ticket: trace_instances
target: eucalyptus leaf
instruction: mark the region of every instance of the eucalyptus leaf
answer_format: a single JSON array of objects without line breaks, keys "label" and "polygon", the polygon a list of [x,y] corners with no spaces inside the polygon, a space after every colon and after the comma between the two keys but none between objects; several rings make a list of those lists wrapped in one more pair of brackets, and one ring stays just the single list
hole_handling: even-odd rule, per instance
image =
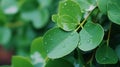
[{"label": "eucalyptus leaf", "polygon": [[43,38],[41,37],[34,39],[31,46],[31,54],[35,54],[33,53],[38,52],[43,56],[41,57],[46,58],[46,51],[43,44]]},{"label": "eucalyptus leaf", "polygon": [[0,25],[2,25],[6,23],[7,19],[7,18],[2,9],[0,7]]},{"label": "eucalyptus leaf", "polygon": [[96,0],[75,0],[77,3],[78,1],[78,3],[80,7],[82,12],[84,13],[88,11],[91,11],[96,5]]},{"label": "eucalyptus leaf", "polygon": [[1,0],[1,4],[0,4],[2,8],[2,10],[3,10],[5,14],[16,14],[18,12],[19,8],[16,0]]},{"label": "eucalyptus leaf", "polygon": [[[71,0],[67,0],[65,1],[61,1],[59,4],[58,12],[58,16],[57,20],[60,20],[56,23],[58,23],[58,26],[67,31],[70,31],[75,30],[75,29],[79,23],[81,19],[82,15],[79,5],[75,2]],[[71,28],[71,24],[72,22],[73,26]],[[64,24],[65,23],[67,24]],[[64,27],[63,28],[63,26],[64,26]]]},{"label": "eucalyptus leaf", "polygon": [[5,27],[0,27],[0,44],[6,45],[9,41],[10,41],[11,37],[12,34],[10,29]]},{"label": "eucalyptus leaf", "polygon": [[118,59],[118,58],[114,50],[105,44],[104,44],[98,48],[96,52],[95,57],[98,63],[103,64],[113,64],[117,63]]},{"label": "eucalyptus leaf", "polygon": [[43,9],[43,10],[35,12],[34,16],[33,14],[34,18],[32,19],[33,23],[33,26],[36,28],[40,28],[44,27],[47,23],[49,18],[49,13],[47,9]]},{"label": "eucalyptus leaf", "polygon": [[49,7],[51,5],[52,1],[53,0],[37,0],[43,9],[44,8]]},{"label": "eucalyptus leaf", "polygon": [[109,0],[108,3],[108,10],[107,10],[108,12],[108,16],[111,21],[115,23],[120,25],[120,17],[119,19],[120,15],[120,12],[119,14],[120,10],[120,1],[116,0],[112,1],[114,0]]},{"label": "eucalyptus leaf", "polygon": [[50,30],[44,35],[43,41],[45,48],[46,48],[48,57],[53,59],[58,58],[60,58],[72,52],[77,46],[79,40],[79,36],[77,32],[73,31],[74,32],[66,32],[58,28],[54,28]]},{"label": "eucalyptus leaf", "polygon": [[57,22],[57,18],[60,17],[56,14],[52,15],[52,20],[53,22]]},{"label": "eucalyptus leaf", "polygon": [[46,67],[74,67],[71,63],[63,59],[56,59],[54,60],[49,60],[45,66]]},{"label": "eucalyptus leaf", "polygon": [[84,27],[80,32],[79,34],[80,36],[80,41],[78,42],[80,42],[78,47],[82,50],[85,51],[89,51],[95,48],[100,44],[102,40],[104,35],[104,31],[101,25],[97,24],[98,23],[87,22]]},{"label": "eucalyptus leaf", "polygon": [[59,16],[64,15],[68,15],[75,19],[79,22],[81,18],[82,12],[81,14],[81,10],[78,4],[75,2],[71,0],[67,0],[65,1],[61,1],[59,4],[58,12]]},{"label": "eucalyptus leaf", "polygon": [[107,6],[108,0],[97,0],[97,3],[99,8],[102,13],[107,14]]},{"label": "eucalyptus leaf", "polygon": [[118,45],[115,50],[119,59],[120,62],[120,45]]},{"label": "eucalyptus leaf", "polygon": [[44,27],[47,23],[49,18],[49,13],[47,9],[43,9],[41,10],[35,10],[27,12],[23,12],[21,15],[22,18],[28,21],[32,21],[33,26],[37,29]]},{"label": "eucalyptus leaf", "polygon": [[24,57],[18,56],[13,56],[12,59],[12,67],[33,67],[33,66],[29,59]]},{"label": "eucalyptus leaf", "polygon": [[75,30],[77,26],[79,23],[74,23],[77,22],[75,19],[67,15],[62,15],[58,18],[57,22],[58,21],[57,25],[59,25],[57,26],[65,30],[66,31],[68,31]]}]

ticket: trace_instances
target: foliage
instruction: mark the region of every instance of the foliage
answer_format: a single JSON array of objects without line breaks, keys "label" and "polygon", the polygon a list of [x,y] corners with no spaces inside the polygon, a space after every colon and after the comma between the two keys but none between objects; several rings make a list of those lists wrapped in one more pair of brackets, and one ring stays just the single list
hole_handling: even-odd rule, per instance
[{"label": "foliage", "polygon": [[[0,21],[1,26],[0,31],[0,42],[4,47],[9,46],[6,44],[18,44],[13,48],[17,48],[16,52],[17,50],[16,56],[12,56],[12,66],[15,67],[19,67],[17,66],[24,67],[65,67],[104,67],[102,66],[109,67],[110,64],[113,67],[119,67],[120,61],[120,30],[120,21],[119,17],[120,15],[119,11],[120,3],[118,0],[69,0],[63,0],[59,1],[58,10],[54,9],[58,1],[48,0],[12,0],[9,2],[9,0],[1,0]],[[23,48],[29,47],[29,49],[25,49]],[[31,46],[29,45],[32,40]],[[9,3],[6,5],[3,3]],[[9,10],[14,10],[15,11],[11,11]],[[30,48],[30,52],[29,54],[29,50]],[[25,50],[26,52],[22,51]],[[20,18],[15,18],[18,17]],[[27,57],[22,57],[25,56]]]}]

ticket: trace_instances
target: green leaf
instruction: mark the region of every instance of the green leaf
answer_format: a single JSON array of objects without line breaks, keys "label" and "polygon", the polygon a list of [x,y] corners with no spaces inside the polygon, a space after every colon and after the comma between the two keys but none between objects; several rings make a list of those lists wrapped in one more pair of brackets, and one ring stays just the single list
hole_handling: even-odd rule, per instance
[{"label": "green leaf", "polygon": [[1,67],[12,67],[8,65],[2,65],[4,66],[0,66]]},{"label": "green leaf", "polygon": [[0,44],[6,45],[4,44],[6,44],[10,41],[11,37],[11,30],[9,28],[1,27],[0,28]]},{"label": "green leaf", "polygon": [[104,35],[104,31],[102,27],[100,27],[102,26],[96,23],[88,22],[87,22],[84,27],[80,32],[79,34],[80,36],[80,42],[78,47],[82,50],[85,51],[89,51],[95,48],[100,44],[102,40]]},{"label": "green leaf", "polygon": [[49,60],[45,66],[46,67],[74,67],[71,63],[63,59],[56,59],[54,60]]},{"label": "green leaf", "polygon": [[19,0],[17,1],[20,7],[21,11],[31,11],[37,9],[39,4],[38,3],[36,0]]},{"label": "green leaf", "polygon": [[50,30],[44,35],[43,41],[45,48],[46,48],[48,57],[53,59],[58,58],[60,58],[72,52],[77,46],[79,40],[79,36],[77,32],[73,31],[74,32],[66,32],[58,28],[54,28]]},{"label": "green leaf", "polygon": [[53,22],[57,22],[57,18],[60,17],[56,14],[52,15],[52,20]]},{"label": "green leaf", "polygon": [[94,10],[94,8],[96,5],[96,0],[76,0],[74,1],[78,2],[79,5],[81,9],[81,11],[85,13],[87,11],[91,11],[93,8]]},{"label": "green leaf", "polygon": [[16,0],[10,0],[12,1],[6,0],[1,0],[1,4],[2,10],[3,10],[5,14],[16,14],[18,12],[19,8],[17,4]]},{"label": "green leaf", "polygon": [[81,17],[81,11],[79,5],[75,2],[71,0],[68,0],[60,2],[59,6],[58,11],[59,16],[64,15],[68,15],[76,19],[78,20],[76,21],[80,21]]},{"label": "green leaf", "polygon": [[35,52],[39,52],[43,58],[46,58],[46,51],[43,44],[43,38],[42,37],[38,37],[40,38],[35,38],[37,39],[33,40],[31,47],[31,54],[34,54]]},{"label": "green leaf", "polygon": [[50,6],[52,2],[52,0],[37,0],[42,8],[45,8]]},{"label": "green leaf", "polygon": [[[82,16],[82,14],[79,5],[75,2],[71,0],[62,1],[62,2],[60,2],[60,4],[59,4],[58,14],[60,16],[60,18],[58,18],[59,19],[58,26],[60,26],[63,29],[67,31],[75,30],[74,29],[76,26],[74,28],[71,28],[70,25],[71,25],[71,22],[66,22],[68,24],[64,26],[67,27],[67,29],[63,27],[62,27],[64,24],[63,20],[65,20],[65,21],[69,21],[69,20],[75,21],[75,22],[72,22],[72,23],[74,23],[74,25],[76,25],[79,24],[80,20],[81,20],[81,16]],[[59,24],[61,24],[59,25]],[[65,17],[65,18],[64,18]],[[69,27],[70,27],[70,28]]]},{"label": "green leaf", "polygon": [[115,23],[120,25],[120,12],[119,14],[120,10],[120,1],[116,0],[112,1],[114,0],[109,0],[108,3],[108,16],[111,21]]},{"label": "green leaf", "polygon": [[120,62],[120,45],[118,45],[115,50],[119,59]]},{"label": "green leaf", "polygon": [[6,22],[7,20],[7,18],[2,9],[0,7],[0,25],[3,25],[8,22]]},{"label": "green leaf", "polygon": [[37,29],[44,27],[47,23],[49,18],[49,13],[47,9],[43,9],[41,10],[35,10],[27,12],[22,12],[21,17],[26,20],[28,21],[32,21],[33,26]]},{"label": "green leaf", "polygon": [[12,67],[33,67],[33,66],[29,59],[25,58],[26,57],[17,56],[13,56],[12,59]]},{"label": "green leaf", "polygon": [[105,14],[107,14],[107,6],[108,0],[97,0],[97,3],[100,10],[102,12]]},{"label": "green leaf", "polygon": [[104,44],[98,48],[96,52],[95,57],[98,63],[103,64],[113,64],[117,63],[118,59],[118,58],[114,50],[105,44]]},{"label": "green leaf", "polygon": [[58,21],[57,25],[59,25],[57,26],[65,30],[66,31],[68,31],[75,30],[77,26],[79,23],[74,23],[77,22],[75,19],[67,15],[62,15],[58,18],[57,22]]}]

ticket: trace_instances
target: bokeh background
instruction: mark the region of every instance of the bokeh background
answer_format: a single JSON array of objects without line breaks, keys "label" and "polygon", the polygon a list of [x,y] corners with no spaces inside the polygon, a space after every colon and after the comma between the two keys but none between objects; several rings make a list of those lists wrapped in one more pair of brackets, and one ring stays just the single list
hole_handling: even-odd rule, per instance
[{"label": "bokeh background", "polygon": [[36,37],[43,36],[44,33],[55,25],[53,21],[52,23],[51,16],[51,15],[57,12],[57,9],[59,0],[0,0],[0,66],[3,65],[11,65],[11,60],[12,56],[17,55],[21,56],[25,56],[26,57],[30,55],[30,46],[32,42],[32,40],[36,38]]}]

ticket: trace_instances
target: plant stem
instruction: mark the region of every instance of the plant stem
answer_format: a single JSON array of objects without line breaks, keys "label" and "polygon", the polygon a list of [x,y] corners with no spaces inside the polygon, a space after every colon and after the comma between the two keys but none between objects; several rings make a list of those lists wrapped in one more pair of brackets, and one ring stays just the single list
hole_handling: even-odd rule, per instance
[{"label": "plant stem", "polygon": [[76,29],[75,31],[79,31],[77,30],[81,27],[83,30],[83,26],[89,17],[96,7],[91,11],[89,12],[87,16],[79,25]]},{"label": "plant stem", "polygon": [[78,60],[80,67],[85,67],[85,63],[81,53],[79,50],[79,48],[77,48],[78,56]]},{"label": "plant stem", "polygon": [[45,62],[48,62],[50,60],[47,56],[45,59]]},{"label": "plant stem", "polygon": [[110,23],[110,26],[107,39],[107,47],[109,44],[111,31],[112,23]]},{"label": "plant stem", "polygon": [[95,51],[94,51],[91,58],[90,59],[87,63],[88,65],[89,63],[91,67],[92,63],[95,53]]}]

